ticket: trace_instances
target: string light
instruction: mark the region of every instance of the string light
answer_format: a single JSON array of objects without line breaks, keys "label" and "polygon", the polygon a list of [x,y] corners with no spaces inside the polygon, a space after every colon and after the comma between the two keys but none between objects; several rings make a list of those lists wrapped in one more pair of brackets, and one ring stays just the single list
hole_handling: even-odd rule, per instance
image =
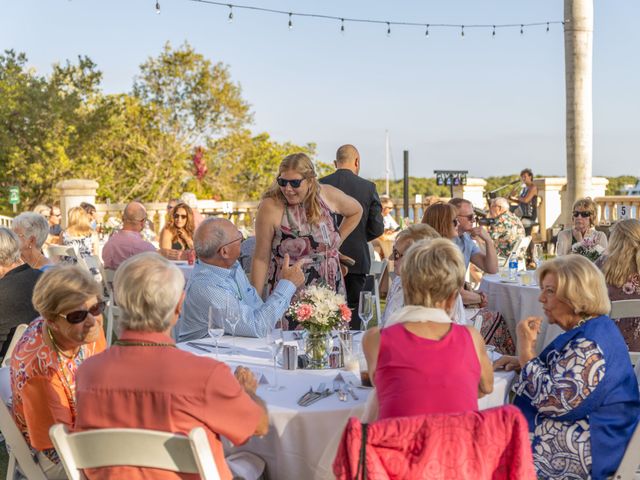
[{"label": "string light", "polygon": [[[391,25],[406,27],[416,27],[425,28],[425,36],[428,38],[431,28],[449,28],[460,29],[461,38],[465,36],[464,32],[465,28],[484,29],[491,29],[493,37],[498,29],[510,28],[510,29],[519,27],[522,35],[525,27],[546,27],[546,31],[549,32],[551,24],[561,24],[564,26],[568,20],[558,21],[550,21],[523,23],[497,24],[470,24],[466,25],[458,24],[417,22],[407,21],[392,21],[362,18],[352,18],[330,15],[299,12],[292,12],[249,5],[232,4],[224,1],[210,0],[187,0],[187,1],[207,4],[217,6],[229,7],[229,21],[233,20],[233,8],[249,10],[260,12],[284,15],[289,17],[288,28],[293,29],[292,16],[295,15],[302,17],[314,18],[328,20],[340,21],[340,32],[345,32],[345,25],[347,22],[358,23],[379,24],[387,26],[387,36],[391,34]],[[160,14],[160,9],[159,0],[156,0],[156,11]]]},{"label": "string light", "polygon": [[155,9],[157,14],[160,14],[160,7],[159,0],[156,0]]}]

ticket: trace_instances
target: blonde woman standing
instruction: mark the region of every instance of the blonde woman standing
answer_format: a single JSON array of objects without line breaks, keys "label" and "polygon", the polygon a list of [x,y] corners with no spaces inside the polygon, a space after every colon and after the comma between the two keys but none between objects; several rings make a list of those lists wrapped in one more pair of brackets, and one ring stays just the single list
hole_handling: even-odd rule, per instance
[{"label": "blonde woman standing", "polygon": [[74,207],[69,210],[68,215],[67,229],[62,234],[62,245],[76,246],[81,257],[86,257],[98,254],[98,240],[97,235],[91,227],[92,217],[81,207]]}]

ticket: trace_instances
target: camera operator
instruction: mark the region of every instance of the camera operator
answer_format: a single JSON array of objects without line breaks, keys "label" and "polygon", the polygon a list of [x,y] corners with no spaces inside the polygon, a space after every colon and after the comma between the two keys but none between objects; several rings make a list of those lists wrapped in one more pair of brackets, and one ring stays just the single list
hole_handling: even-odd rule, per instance
[{"label": "camera operator", "polygon": [[508,200],[502,197],[498,197],[491,200],[490,205],[490,219],[494,222],[487,222],[489,234],[495,245],[498,255],[507,258],[518,241],[525,236],[525,229],[520,219],[514,214],[510,212]]}]

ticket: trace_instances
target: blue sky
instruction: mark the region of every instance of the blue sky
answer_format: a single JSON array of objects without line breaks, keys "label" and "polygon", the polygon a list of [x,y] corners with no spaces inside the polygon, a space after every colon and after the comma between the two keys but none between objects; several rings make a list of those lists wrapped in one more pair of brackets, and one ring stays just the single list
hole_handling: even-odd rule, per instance
[{"label": "blue sky", "polygon": [[[160,0],[161,15],[155,14],[155,0],[4,0],[0,25],[0,46],[26,52],[31,66],[45,74],[53,63],[88,54],[103,72],[103,90],[108,93],[129,91],[140,64],[159,53],[167,40],[176,46],[187,40],[199,53],[229,66],[233,80],[241,84],[244,98],[253,106],[255,132],[268,131],[277,141],[316,142],[320,160],[331,161],[339,144],[352,143],[360,149],[364,177],[384,177],[385,130],[389,130],[396,177],[401,178],[402,150],[410,150],[411,175],[431,177],[433,169],[468,169],[472,177],[514,173],[527,166],[542,174],[565,175],[564,50],[562,27],[555,24],[547,34],[543,28],[499,30],[493,39],[490,30],[466,29],[464,39],[458,30],[432,28],[427,39],[421,27],[393,27],[389,38],[384,25],[346,24],[342,35],[339,22],[293,17],[294,27],[289,31],[285,16],[234,9],[234,22],[227,22],[228,9],[184,0]],[[639,92],[640,3],[626,0],[595,1],[594,56],[594,175],[640,174],[636,152],[640,151]],[[244,0],[237,3],[285,10],[338,16],[427,23],[522,23],[563,20],[563,2],[556,0],[401,0],[393,1],[281,0]]]}]

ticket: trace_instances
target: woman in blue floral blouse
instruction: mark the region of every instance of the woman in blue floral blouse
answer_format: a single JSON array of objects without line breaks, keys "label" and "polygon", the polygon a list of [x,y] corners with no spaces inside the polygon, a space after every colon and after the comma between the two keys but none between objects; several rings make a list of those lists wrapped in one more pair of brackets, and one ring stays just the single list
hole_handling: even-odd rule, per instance
[{"label": "woman in blue floral blouse", "polygon": [[570,255],[547,262],[539,269],[540,301],[550,324],[558,324],[565,332],[548,345],[540,355],[535,356],[535,345],[542,318],[530,317],[518,323],[517,332],[519,357],[504,357],[495,363],[494,368],[522,368],[514,386],[516,397],[515,403],[527,417],[533,435],[532,448],[538,478],[605,479],[614,473],[620,462],[638,421],[640,406],[638,386],[624,341],[617,327],[607,315],[610,308],[604,277],[594,264],[579,255]]}]

